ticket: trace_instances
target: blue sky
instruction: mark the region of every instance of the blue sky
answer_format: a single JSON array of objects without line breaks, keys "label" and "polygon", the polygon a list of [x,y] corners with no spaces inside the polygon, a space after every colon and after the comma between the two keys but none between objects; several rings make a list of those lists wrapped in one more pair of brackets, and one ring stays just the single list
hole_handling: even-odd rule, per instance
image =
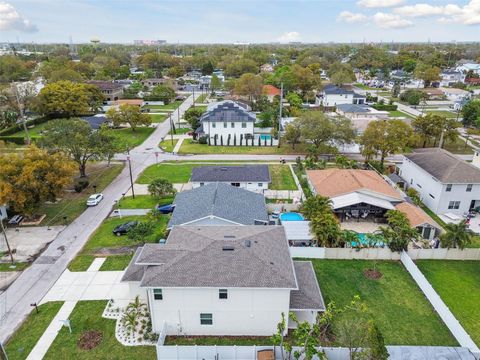
[{"label": "blue sky", "polygon": [[135,39],[165,39],[171,43],[209,43],[297,41],[307,42],[412,41],[478,41],[480,32],[480,0],[314,0],[235,0],[202,1],[198,0],[157,1],[81,0],[0,0],[0,42],[10,41],[33,42],[68,42],[71,35],[74,42],[85,42],[96,36],[103,42],[131,43]]}]

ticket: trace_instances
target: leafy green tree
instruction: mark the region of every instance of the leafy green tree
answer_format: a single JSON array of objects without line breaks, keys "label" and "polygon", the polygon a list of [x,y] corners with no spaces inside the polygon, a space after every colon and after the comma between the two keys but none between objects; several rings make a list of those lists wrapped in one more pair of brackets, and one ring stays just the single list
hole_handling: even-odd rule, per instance
[{"label": "leafy green tree", "polygon": [[383,168],[385,157],[406,148],[413,134],[411,126],[401,120],[392,120],[379,120],[370,122],[360,138],[360,144],[362,148],[362,153],[368,162],[372,156],[376,155],[380,156],[380,166]]},{"label": "leafy green tree", "polygon": [[420,206],[422,202],[420,196],[418,192],[415,188],[411,187],[407,189],[406,193],[408,197],[412,200],[415,205]]},{"label": "leafy green tree", "polygon": [[458,248],[463,249],[472,242],[472,235],[468,228],[466,220],[462,220],[459,224],[450,223],[445,225],[445,232],[440,237],[440,242],[442,247],[447,248]]},{"label": "leafy green tree", "polygon": [[136,226],[132,227],[128,230],[127,235],[130,240],[137,241],[145,241],[145,238],[152,235],[154,233],[155,225],[153,222],[149,221],[141,221],[143,222],[139,222]]},{"label": "leafy green tree", "polygon": [[[191,107],[184,113],[184,117],[185,121],[187,121],[193,131],[197,130],[197,129],[201,124],[200,119],[202,115],[207,110],[197,107]],[[194,132],[194,137],[196,137],[196,135]]]},{"label": "leafy green tree", "polygon": [[138,126],[146,126],[150,125],[152,121],[150,116],[148,114],[142,113],[139,107],[134,105],[126,104],[121,104],[118,110],[112,107],[106,112],[106,116],[111,120],[114,126],[119,126],[123,124],[129,124],[132,131],[135,131]]},{"label": "leafy green tree", "polygon": [[210,86],[212,92],[213,92],[220,89],[222,84],[221,83],[221,82],[217,75],[213,74],[215,75],[212,75]]},{"label": "leafy green tree", "polygon": [[462,113],[462,122],[464,126],[475,126],[480,127],[480,100],[472,100],[463,106],[461,111]]},{"label": "leafy green tree", "polygon": [[214,70],[214,66],[211,61],[208,61],[203,64],[201,69],[202,73],[202,75],[210,75],[212,74]]},{"label": "leafy green tree", "polygon": [[388,360],[389,354],[387,349],[385,343],[383,335],[378,327],[373,320],[369,322],[367,337],[367,343],[369,350],[369,354],[368,358],[371,360]]},{"label": "leafy green tree", "polygon": [[243,95],[248,96],[250,103],[252,103],[254,99],[258,99],[262,95],[263,87],[263,80],[261,76],[250,73],[244,73],[235,83],[235,93],[239,95]]},{"label": "leafy green tree", "polygon": [[162,198],[169,195],[174,195],[176,192],[175,188],[174,188],[172,183],[166,179],[162,178],[157,178],[152,181],[148,186],[148,190],[152,196],[156,197],[157,198]]},{"label": "leafy green tree", "polygon": [[413,73],[415,70],[417,62],[415,59],[406,59],[403,63],[403,67],[402,67],[405,72],[409,73]]},{"label": "leafy green tree", "polygon": [[286,99],[290,106],[291,107],[299,109],[302,107],[302,102],[303,104],[302,98],[297,94],[293,92],[289,92],[286,97]]},{"label": "leafy green tree", "polygon": [[161,77],[161,74],[164,69],[172,67],[178,65],[179,61],[178,59],[173,57],[169,54],[165,53],[152,52],[148,52],[140,56],[137,61],[145,70],[151,70],[156,77]]},{"label": "leafy green tree", "polygon": [[40,92],[36,100],[36,108],[39,113],[50,116],[61,117],[70,117],[96,111],[98,107],[103,101],[103,96],[98,88],[92,85],[70,82],[72,81],[58,81],[58,82],[47,84]]},{"label": "leafy green tree", "polygon": [[285,126],[285,132],[283,136],[284,140],[291,145],[292,149],[295,149],[295,145],[299,143],[300,142],[302,133],[301,129],[301,125],[296,119]]},{"label": "leafy green tree", "polygon": [[176,94],[174,90],[170,87],[163,85],[156,85],[152,90],[150,94],[146,97],[145,96],[145,100],[152,101],[162,101],[165,103],[163,104],[168,104],[174,100],[176,96]]},{"label": "leafy green tree", "polygon": [[418,117],[412,120],[411,125],[415,134],[417,134],[422,140],[422,147],[425,148],[427,142],[434,138],[439,137],[445,126],[446,118],[442,116],[430,113],[426,115]]},{"label": "leafy green tree", "polygon": [[441,79],[440,74],[441,70],[439,67],[430,65],[422,62],[423,63],[418,63],[415,68],[415,72],[414,73],[416,78],[419,79],[423,80],[424,82],[425,87],[429,87],[431,84],[433,82]]},{"label": "leafy green tree", "polygon": [[332,150],[336,150],[335,146],[338,145],[351,143],[355,136],[355,131],[350,120],[342,117],[332,118],[329,117],[320,111],[310,111],[302,114],[299,119],[303,139],[314,144],[317,149],[324,147]]},{"label": "leafy green tree", "polygon": [[406,90],[400,94],[400,100],[406,102],[410,105],[419,105],[421,100],[425,98],[425,94],[423,92],[413,89],[408,89]]},{"label": "leafy green tree", "polygon": [[312,219],[316,214],[328,211],[331,211],[332,207],[332,202],[330,198],[319,195],[313,196],[306,199],[302,204],[300,208],[300,212],[308,219]]},{"label": "leafy green tree", "polygon": [[68,81],[75,82],[82,82],[83,78],[81,74],[76,71],[72,69],[67,68],[63,68],[52,72],[48,82]]},{"label": "leafy green tree", "polygon": [[235,77],[239,77],[244,74],[249,73],[254,73],[252,74],[258,73],[259,69],[258,64],[254,60],[248,59],[238,59],[227,65],[225,69],[225,75]]},{"label": "leafy green tree", "polygon": [[89,160],[99,160],[105,157],[104,148],[105,150],[104,142],[112,140],[102,135],[100,131],[94,131],[86,121],[79,119],[58,119],[48,123],[45,128],[45,134],[41,140],[42,146],[52,150],[59,150],[69,155],[70,157],[78,166],[80,177],[86,177],[86,166]]},{"label": "leafy green tree", "polygon": [[28,80],[35,66],[35,62],[29,62],[21,60],[19,57],[11,55],[7,55],[3,56],[0,56],[0,83],[6,83],[14,81]]},{"label": "leafy green tree", "polygon": [[339,62],[335,62],[337,63],[332,64],[328,70],[327,74],[333,84],[340,85],[354,82],[356,79],[355,75],[354,75],[352,67],[348,64],[344,64]]}]

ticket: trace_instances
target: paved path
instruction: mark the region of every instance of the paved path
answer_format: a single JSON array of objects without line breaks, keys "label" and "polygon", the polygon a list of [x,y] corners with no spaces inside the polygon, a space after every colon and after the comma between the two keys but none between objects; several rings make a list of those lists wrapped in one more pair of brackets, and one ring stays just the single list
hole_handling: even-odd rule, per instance
[{"label": "paved path", "polygon": [[[4,297],[0,303],[5,300],[5,313],[0,324],[0,342],[4,343],[15,331],[21,324],[33,308],[29,305],[34,302],[40,302],[87,241],[90,236],[101,224],[111,211],[115,201],[119,200],[123,193],[127,192],[130,186],[129,170],[127,165],[120,175],[103,191],[104,199],[98,206],[87,208],[83,213],[61,232],[40,257],[36,259],[30,267],[24,271],[6,291],[0,295]],[[169,122],[165,121],[159,125],[144,143],[130,152],[133,180],[147,167],[156,162],[155,152],[160,152],[158,145],[160,138],[165,136],[169,130]],[[172,117],[176,123],[178,114],[182,115],[192,105],[193,99],[191,95],[180,107],[180,111],[173,112]],[[118,157],[125,159],[126,155]]]}]

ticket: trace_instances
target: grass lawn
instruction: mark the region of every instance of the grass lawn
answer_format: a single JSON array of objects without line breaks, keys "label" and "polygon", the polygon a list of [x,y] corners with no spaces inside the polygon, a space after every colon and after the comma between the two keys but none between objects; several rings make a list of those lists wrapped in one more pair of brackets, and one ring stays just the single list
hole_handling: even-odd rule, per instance
[{"label": "grass lawn", "polygon": [[[96,192],[102,192],[119,174],[123,170],[124,164],[113,163],[108,167],[103,163],[91,163],[87,165],[87,173],[90,184],[88,188],[81,193],[66,193],[63,199],[56,203],[52,204],[43,204],[38,211],[39,214],[47,214],[46,218],[42,221],[42,225],[62,225],[71,223],[76,218],[86,209],[86,201],[89,196],[94,193],[93,185],[96,185]],[[62,219],[65,215],[66,220]]]},{"label": "grass lawn", "polygon": [[175,110],[184,102],[182,101],[175,101],[171,103],[166,105],[145,105],[143,108],[154,110],[171,111]]},{"label": "grass lawn", "polygon": [[384,275],[379,280],[372,280],[365,277],[363,271],[373,266],[374,261],[346,260],[322,260],[314,259],[312,261],[326,305],[333,300],[338,307],[348,304],[355,295],[359,295],[368,308],[369,313],[382,331],[386,345],[418,345],[441,346],[457,346],[458,344],[441,320],[408,273],[403,267],[400,262],[380,261],[375,262],[378,270]]},{"label": "grass lawn", "polygon": [[[14,262],[14,264],[13,264],[9,262],[7,263],[0,263],[0,272],[20,271],[24,270],[26,268],[31,264],[27,262]],[[13,268],[10,266],[14,266]]]},{"label": "grass lawn", "polygon": [[[119,236],[115,236],[112,231],[118,225],[131,221],[145,221],[146,216],[129,216],[110,218],[106,219],[90,238],[78,256],[73,259],[68,268],[72,271],[86,271],[94,259],[96,252],[101,249],[109,248],[113,249],[128,246],[142,245],[144,243],[152,243],[156,242],[161,238],[165,236],[165,232],[168,216],[162,215],[159,221],[156,222],[154,233],[140,241],[136,241],[129,239],[127,235]],[[121,254],[103,255],[97,255],[101,257],[107,257],[120,255],[132,257],[134,249]],[[111,264],[104,266],[109,267],[116,263],[115,260],[110,260]]]},{"label": "grass lawn", "polygon": [[388,111],[390,117],[404,117],[406,118],[412,119],[416,118],[404,112],[397,110],[393,110],[395,111]]},{"label": "grass lawn", "polygon": [[305,148],[304,144],[297,144],[295,150],[292,149],[290,145],[283,144],[279,149],[277,146],[268,147],[260,146],[210,146],[206,144],[200,144],[192,142],[192,140],[184,140],[178,154],[256,154],[260,155],[267,154],[289,155],[294,154],[301,154],[305,153],[304,148]]},{"label": "grass lawn", "polygon": [[126,269],[126,268],[129,264],[132,258],[132,257],[131,253],[127,255],[116,255],[108,256],[105,261],[100,268],[100,271],[121,271]]},{"label": "grass lawn", "polygon": [[[186,134],[191,131],[193,130],[190,128],[176,128],[174,135],[176,134],[177,135],[181,135]],[[169,135],[173,132],[169,131]]]},{"label": "grass lawn", "polygon": [[480,261],[463,261],[419,260],[415,262],[439,295],[472,338],[475,343],[480,346]]},{"label": "grass lawn", "polygon": [[[104,360],[109,359],[156,359],[156,350],[155,346],[123,346],[116,340],[115,333],[115,320],[107,319],[101,317],[103,311],[106,306],[107,301],[82,301],[77,303],[70,317],[72,325],[72,335],[67,328],[63,327],[58,334],[55,340],[49,349],[44,359],[51,359],[55,360],[64,359],[100,359]],[[103,336],[99,345],[91,350],[83,350],[78,347],[77,343],[80,337],[86,332],[91,330],[100,331]]]},{"label": "grass lawn", "polygon": [[195,105],[195,108],[198,109],[203,110],[201,111],[206,111],[208,107],[206,106],[199,105]]},{"label": "grass lawn", "polygon": [[269,165],[269,169],[272,181],[269,188],[273,190],[297,190],[297,187],[291,171],[289,165],[283,165],[277,164],[279,165]]},{"label": "grass lawn", "polygon": [[174,197],[173,196],[165,197],[160,200],[150,195],[136,195],[135,198],[130,196],[122,198],[119,203],[119,208],[124,209],[153,209],[156,205],[160,204],[161,205],[168,204],[172,202]]},{"label": "grass lawn", "polygon": [[179,140],[177,139],[173,139],[173,143],[172,144],[172,139],[167,139],[160,142],[159,147],[163,149],[164,151],[168,152],[172,152],[174,148]]},{"label": "grass lawn", "polygon": [[437,115],[444,116],[447,118],[455,118],[457,117],[457,113],[444,110],[428,110],[427,108],[426,112],[429,114],[432,114]]},{"label": "grass lawn", "polygon": [[140,127],[133,131],[129,128],[117,129],[113,131],[114,136],[121,141],[126,144],[128,144],[129,148],[133,148],[138,146],[142,144],[156,129],[152,127]]},{"label": "grass lawn", "polygon": [[161,123],[166,120],[168,116],[163,114],[153,114],[155,113],[151,114],[150,115],[153,123]]},{"label": "grass lawn", "polygon": [[[468,145],[466,145],[465,141],[459,138],[457,138],[455,142],[445,141],[443,147],[446,150],[451,152],[455,154],[473,154],[474,152],[472,148]],[[438,140],[436,144],[432,142],[427,142],[426,147],[438,147]],[[423,145],[423,143],[424,142],[420,141],[416,144],[416,148],[421,148]]]},{"label": "grass lawn", "polygon": [[208,93],[206,93],[201,95],[194,101],[197,103],[204,103],[208,96]]},{"label": "grass lawn", "polygon": [[361,83],[356,83],[352,84],[356,87],[357,87],[364,90],[378,90],[378,88],[370,87]]},{"label": "grass lawn", "polygon": [[38,315],[34,309],[21,326],[10,339],[7,343],[5,347],[9,360],[22,360],[26,358],[44,332],[63,304],[63,302],[60,301],[56,302],[48,302],[38,306],[39,310]]},{"label": "grass lawn", "polygon": [[165,345],[178,345],[191,346],[195,345],[202,346],[230,346],[234,345],[241,346],[251,346],[255,345],[260,346],[267,346],[272,345],[271,337],[253,336],[203,336],[199,337],[179,336],[167,336],[165,341]]},{"label": "grass lawn", "polygon": [[[29,135],[32,139],[37,139],[41,137],[42,137],[42,132],[43,132],[50,121],[46,121],[46,122],[40,124],[34,125],[27,126]],[[25,132],[22,130],[8,136],[25,138]]]}]

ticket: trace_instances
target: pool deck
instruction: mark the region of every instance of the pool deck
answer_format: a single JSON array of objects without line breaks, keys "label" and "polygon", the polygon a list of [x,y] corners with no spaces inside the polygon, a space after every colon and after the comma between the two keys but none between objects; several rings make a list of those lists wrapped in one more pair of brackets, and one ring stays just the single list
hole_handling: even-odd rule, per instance
[{"label": "pool deck", "polygon": [[341,221],[340,226],[342,230],[350,230],[354,231],[358,233],[373,233],[380,229],[381,224],[370,222],[362,222],[350,221],[348,222],[342,222]]}]

